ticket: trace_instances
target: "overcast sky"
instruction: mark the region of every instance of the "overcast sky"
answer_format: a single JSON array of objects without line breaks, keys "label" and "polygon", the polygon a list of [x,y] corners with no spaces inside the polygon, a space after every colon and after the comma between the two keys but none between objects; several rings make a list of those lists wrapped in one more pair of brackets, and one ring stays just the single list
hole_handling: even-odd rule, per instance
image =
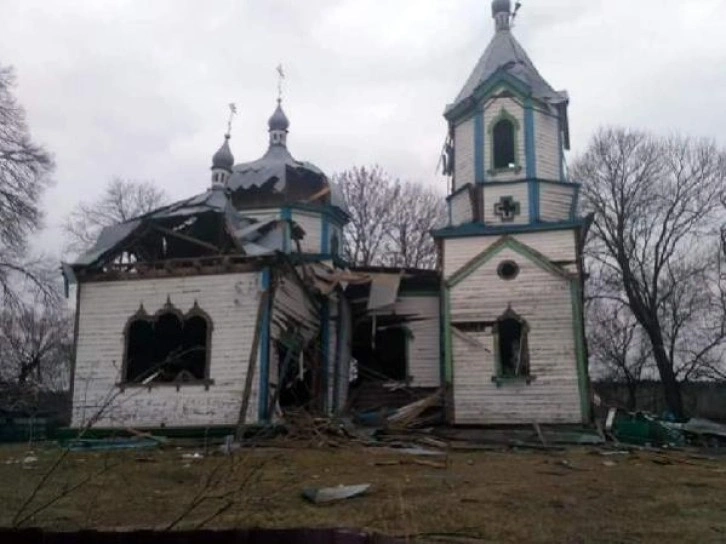
[{"label": "overcast sky", "polygon": [[[446,130],[442,110],[457,94],[494,32],[488,0],[0,0],[0,63],[14,65],[18,79],[17,96],[26,109],[33,137],[54,153],[57,162],[56,183],[46,196],[47,227],[40,246],[54,254],[58,252],[62,219],[78,200],[96,197],[113,176],[154,181],[177,199],[204,191],[210,184],[209,163],[225,132],[228,102],[236,102],[241,113],[234,123],[232,146],[237,162],[256,159],[267,147],[266,121],[275,105],[278,63],[286,66],[285,108],[291,120],[290,150],[299,159],[309,160],[331,174],[351,166],[377,163],[398,177],[446,187],[435,171]],[[726,0],[525,0],[514,31],[545,78],[557,89],[569,90],[573,154],[582,149],[598,126],[619,123],[662,133],[676,132],[712,138],[726,146]]]}]

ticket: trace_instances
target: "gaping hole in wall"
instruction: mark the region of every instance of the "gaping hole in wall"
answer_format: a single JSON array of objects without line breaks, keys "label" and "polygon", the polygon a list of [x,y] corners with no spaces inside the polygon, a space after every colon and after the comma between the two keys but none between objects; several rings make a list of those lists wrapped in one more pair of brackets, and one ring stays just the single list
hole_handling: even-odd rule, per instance
[{"label": "gaping hole in wall", "polygon": [[500,370],[501,376],[506,378],[525,377],[529,376],[530,370],[526,325],[520,321],[510,317],[498,321],[497,326],[498,343]]},{"label": "gaping hole in wall", "polygon": [[208,376],[207,372],[209,357],[209,336],[211,324],[208,318],[195,306],[194,313],[185,317],[175,311],[164,311],[154,318],[144,317],[133,317],[126,328],[126,350],[124,382],[128,384],[167,383],[186,383],[204,381]]},{"label": "gaping hole in wall", "polygon": [[283,411],[287,409],[305,407],[309,405],[312,399],[312,372],[303,364],[304,356],[299,349],[284,344],[279,341],[275,343],[278,367],[279,406]]},{"label": "gaping hole in wall", "polygon": [[513,123],[507,119],[502,119],[493,127],[493,147],[494,157],[493,161],[495,169],[504,169],[514,167],[516,162],[515,149],[515,129]]},{"label": "gaping hole in wall", "polygon": [[408,330],[399,323],[400,318],[386,316],[375,319],[368,318],[359,323],[356,328],[353,340],[353,357],[357,360],[360,377],[380,381],[397,381],[402,382],[407,380],[408,357]]}]

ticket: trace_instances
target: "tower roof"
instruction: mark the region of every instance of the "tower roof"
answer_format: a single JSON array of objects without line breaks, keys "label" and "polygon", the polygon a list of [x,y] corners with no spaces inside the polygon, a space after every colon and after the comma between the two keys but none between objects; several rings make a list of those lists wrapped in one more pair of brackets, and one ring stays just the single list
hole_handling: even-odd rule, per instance
[{"label": "tower roof", "polygon": [[217,152],[213,155],[212,162],[212,169],[222,169],[231,172],[234,165],[234,157],[231,151],[229,144],[230,135],[226,133],[224,142]]},{"label": "tower roof", "polygon": [[473,96],[477,89],[498,72],[503,71],[525,84],[530,90],[532,97],[555,104],[568,101],[566,93],[555,91],[540,74],[524,49],[512,34],[510,27],[510,0],[494,0],[492,4],[492,14],[495,20],[496,31],[493,37],[464,86],[453,103],[446,107],[447,114]]},{"label": "tower roof", "polygon": [[281,100],[278,99],[278,104],[276,109],[273,114],[270,118],[268,122],[269,130],[271,131],[275,130],[286,131],[289,129],[290,123],[288,119],[281,106]]},{"label": "tower roof", "polygon": [[235,165],[227,185],[232,195],[232,200],[236,208],[241,209],[275,207],[288,204],[307,203],[312,199],[319,203],[330,204],[344,210],[344,205],[337,188],[327,177],[322,170],[309,162],[296,160],[286,146],[286,136],[290,123],[278,100],[277,108],[269,119],[270,143],[267,151],[259,160]]}]

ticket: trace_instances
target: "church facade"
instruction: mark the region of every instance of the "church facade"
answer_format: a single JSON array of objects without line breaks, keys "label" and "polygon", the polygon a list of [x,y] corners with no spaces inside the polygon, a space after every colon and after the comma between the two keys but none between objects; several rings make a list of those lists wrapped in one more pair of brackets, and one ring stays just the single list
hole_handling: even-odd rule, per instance
[{"label": "church facade", "polygon": [[448,169],[453,181],[448,201],[450,225],[434,234],[441,250],[445,340],[444,380],[449,392],[449,420],[457,424],[554,422],[569,423],[589,420],[589,392],[583,319],[583,284],[582,249],[588,221],[577,216],[579,186],[567,180],[564,153],[569,147],[568,94],[553,89],[540,74],[511,31],[512,14],[509,0],[495,0],[492,5],[495,35],[455,101],[445,109],[450,133]]},{"label": "church facade", "polygon": [[201,428],[270,423],[301,407],[321,414],[366,413],[440,393],[447,423],[461,425],[549,423],[580,423],[589,421],[589,392],[582,311],[582,245],[588,221],[577,216],[578,185],[567,180],[564,153],[569,147],[567,93],[552,90],[512,34],[510,0],[494,0],[495,35],[460,94],[446,110],[450,140],[446,165],[451,181],[448,225],[433,233],[440,251],[439,271],[349,267],[342,257],[342,240],[348,214],[337,188],[315,165],[294,159],[287,146],[290,124],[279,102],[269,122],[269,150],[257,161],[235,164],[228,134],[212,161],[211,186],[206,192],[104,230],[93,248],[63,269],[66,280],[77,287],[76,351],[72,374],[73,428]]}]

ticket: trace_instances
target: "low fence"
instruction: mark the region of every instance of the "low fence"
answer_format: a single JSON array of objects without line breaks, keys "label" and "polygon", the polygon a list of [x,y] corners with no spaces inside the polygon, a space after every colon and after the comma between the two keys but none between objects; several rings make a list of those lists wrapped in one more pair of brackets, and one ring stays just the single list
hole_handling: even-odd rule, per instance
[{"label": "low fence", "polygon": [[[685,411],[688,416],[705,418],[720,421],[726,421],[726,382],[703,382],[682,384],[681,389]],[[636,410],[643,411],[659,415],[667,412],[662,386],[659,382],[644,382],[638,385],[636,393]],[[620,383],[600,382],[593,384],[593,388],[606,405],[628,408],[629,395],[627,385]]]}]

